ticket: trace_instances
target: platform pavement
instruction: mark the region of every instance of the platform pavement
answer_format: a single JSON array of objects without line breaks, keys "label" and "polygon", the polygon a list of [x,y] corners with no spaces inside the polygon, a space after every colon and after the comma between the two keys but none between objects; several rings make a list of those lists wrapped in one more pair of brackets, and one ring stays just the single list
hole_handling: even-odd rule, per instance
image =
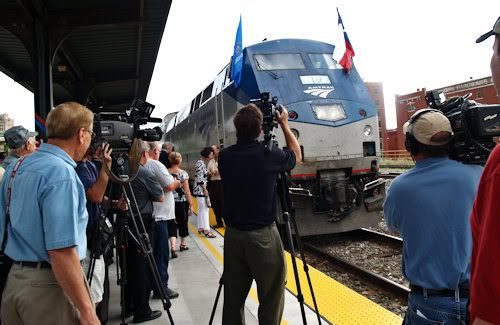
[{"label": "platform pavement", "polygon": [[[198,235],[193,235],[191,230],[191,234],[187,240],[189,250],[178,253],[178,258],[170,260],[169,269],[169,286],[180,293],[178,298],[171,300],[172,304],[170,311],[175,325],[208,325],[221,274],[220,270],[213,265],[214,259],[200,245],[204,245]],[[116,284],[116,265],[111,265],[110,270],[110,279],[111,291],[109,316],[111,320],[108,324],[120,324],[120,288]],[[221,295],[213,324],[221,324],[223,295]],[[143,324],[170,324],[166,312],[162,311],[162,316],[155,320]],[[246,321],[248,325],[257,325],[258,321],[246,307]],[[156,299],[150,299],[150,305],[153,310],[164,310],[160,301]],[[222,238],[211,239],[215,245],[221,245]],[[132,323],[133,316],[126,319],[126,322]]]},{"label": "platform pavement", "polygon": [[[197,233],[196,228],[192,223],[196,222],[196,215],[190,219],[190,235],[188,239],[189,251],[178,252],[179,257],[171,260],[169,267],[169,286],[180,293],[179,298],[173,299],[171,311],[175,324],[188,324],[195,325],[208,324],[223,268],[223,228],[215,239],[206,238]],[[372,325],[401,324],[402,319],[346,287],[314,268],[310,267],[310,271],[321,315],[323,324],[366,324]],[[295,295],[296,291],[291,264],[290,254],[286,253],[288,271],[287,289],[285,293],[285,309],[281,325],[296,324],[302,324],[299,304]],[[116,267],[112,266],[110,276],[111,280],[110,324],[120,324],[119,288],[116,284]],[[255,281],[251,289],[245,305],[246,321],[248,325],[258,324],[257,318],[258,302]],[[306,305],[307,324],[318,324],[316,316],[309,306],[312,306],[310,294],[300,260],[297,261]],[[223,293],[221,295],[213,324],[221,324]],[[169,324],[167,316],[164,311],[162,317],[144,324]],[[153,310],[162,310],[161,301],[151,299],[150,303]],[[133,318],[126,319],[131,323]]]}]

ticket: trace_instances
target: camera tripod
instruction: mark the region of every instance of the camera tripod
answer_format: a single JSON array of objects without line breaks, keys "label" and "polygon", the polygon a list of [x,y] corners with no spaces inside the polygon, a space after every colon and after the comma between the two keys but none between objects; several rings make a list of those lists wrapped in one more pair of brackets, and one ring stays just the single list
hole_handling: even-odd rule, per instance
[{"label": "camera tripod", "polygon": [[[307,324],[304,305],[304,299],[301,288],[297,265],[295,258],[296,254],[290,221],[291,220],[294,230],[298,247],[303,265],[303,269],[306,274],[310,291],[312,297],[316,315],[318,320],[318,324],[321,324],[321,317],[319,313],[313,288],[309,273],[308,265],[307,265],[298,227],[295,218],[295,210],[290,195],[290,190],[287,181],[287,176],[285,172],[278,174],[276,182],[276,189],[282,213],[282,219],[285,230],[287,242],[290,252],[297,292],[297,299],[300,305],[303,324]],[[209,322],[209,325],[212,325],[221,291],[224,283],[224,272],[219,281],[219,286]],[[265,139],[264,143],[267,152],[272,147],[277,147],[277,142],[270,139]]]},{"label": "camera tripod", "polygon": [[[149,236],[140,211],[129,177],[120,173],[119,179],[120,189],[129,207],[128,212],[130,217],[122,216],[117,218],[114,225],[113,234],[109,240],[116,240],[114,245],[117,259],[116,263],[117,283],[120,287],[121,325],[126,325],[126,315],[125,288],[127,284],[126,251],[130,244],[134,245],[145,259],[145,262],[151,273],[153,278],[154,284],[160,295],[163,307],[167,314],[171,325],[173,325],[174,321],[170,312],[171,303],[166,293],[154,258]],[[87,277],[91,286],[91,281],[94,270],[96,256],[91,256],[91,260]],[[113,193],[113,186],[116,179],[110,183],[108,197],[111,198]],[[128,224],[130,219],[132,222],[132,230]],[[120,165],[120,171],[123,172],[123,167]],[[132,211],[133,206],[136,211]],[[129,243],[130,238],[133,242]],[[131,205],[131,198],[133,203]]]}]

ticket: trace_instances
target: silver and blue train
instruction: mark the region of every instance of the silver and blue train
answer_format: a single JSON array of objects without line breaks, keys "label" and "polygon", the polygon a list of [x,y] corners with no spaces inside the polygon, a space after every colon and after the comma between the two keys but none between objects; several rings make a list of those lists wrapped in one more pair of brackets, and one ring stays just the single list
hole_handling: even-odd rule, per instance
[{"label": "silver and blue train", "polygon": [[[282,39],[259,43],[245,48],[243,52],[243,67],[241,84],[236,88],[230,78],[230,64],[223,68],[214,80],[187,105],[177,112],[167,115],[164,120],[165,135],[163,140],[172,142],[183,157],[183,166],[194,177],[194,166],[203,147],[215,144],[229,146],[237,142],[233,118],[237,111],[252,99],[260,98],[261,92],[268,92],[289,110],[289,124],[300,143],[304,161],[295,167],[291,174],[292,184],[291,192],[296,210],[296,219],[302,236],[343,232],[373,225],[380,221],[380,210],[385,194],[385,182],[378,177],[380,143],[377,111],[363,81],[354,67],[347,73],[332,59],[333,45],[317,41],[297,39]],[[279,129],[276,133],[279,147],[286,146],[282,133]]]}]

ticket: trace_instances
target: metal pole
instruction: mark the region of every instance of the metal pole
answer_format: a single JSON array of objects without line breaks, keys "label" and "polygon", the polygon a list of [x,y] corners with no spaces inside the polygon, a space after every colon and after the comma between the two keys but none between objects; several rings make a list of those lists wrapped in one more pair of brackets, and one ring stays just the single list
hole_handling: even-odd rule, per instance
[{"label": "metal pole", "polygon": [[38,17],[34,19],[33,40],[33,81],[34,95],[36,130],[39,134],[40,139],[46,139],[45,124],[44,124],[48,113],[53,106],[52,72],[50,41],[48,28],[42,20],[42,19]]}]

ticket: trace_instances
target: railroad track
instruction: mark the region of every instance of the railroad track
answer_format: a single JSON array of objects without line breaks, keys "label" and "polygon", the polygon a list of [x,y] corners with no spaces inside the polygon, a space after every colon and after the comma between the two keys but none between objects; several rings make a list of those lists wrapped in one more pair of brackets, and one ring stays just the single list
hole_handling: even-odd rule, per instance
[{"label": "railroad track", "polygon": [[389,244],[396,246],[402,247],[403,241],[401,238],[393,235],[391,235],[377,231],[365,228],[360,229],[352,232],[355,234],[359,234],[357,235],[362,236],[368,237],[374,239],[378,241],[382,241]]},{"label": "railroad track", "polygon": [[[406,301],[410,289],[407,287],[384,277],[351,262],[343,258],[334,255],[326,251],[322,248],[316,246],[310,243],[304,242],[304,247],[313,254],[330,262],[332,265],[363,279],[368,282],[391,294],[396,298],[402,301]],[[402,245],[402,239],[397,237],[385,234],[375,231],[367,229],[361,229],[348,234],[362,238],[369,237],[378,241],[382,241],[389,244],[400,248]]]},{"label": "railroad track", "polygon": [[400,175],[402,173],[398,172],[389,172],[387,173],[381,173],[378,175],[382,178],[387,179],[393,179]]}]

